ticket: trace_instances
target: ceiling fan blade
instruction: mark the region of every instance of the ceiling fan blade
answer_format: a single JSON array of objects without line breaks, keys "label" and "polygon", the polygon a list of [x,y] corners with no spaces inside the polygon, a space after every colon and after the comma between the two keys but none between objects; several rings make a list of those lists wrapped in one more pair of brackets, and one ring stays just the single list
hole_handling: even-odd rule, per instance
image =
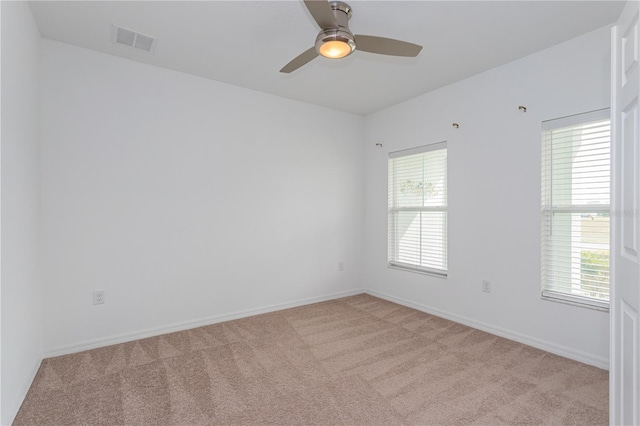
[{"label": "ceiling fan blade", "polygon": [[290,73],[303,66],[318,56],[318,54],[314,46],[296,57],[286,65],[279,71],[282,73]]},{"label": "ceiling fan blade", "polygon": [[325,0],[304,0],[305,5],[320,28],[323,29],[337,27],[338,25],[336,18],[329,2]]},{"label": "ceiling fan blade", "polygon": [[417,56],[422,49],[422,46],[407,42],[388,38],[365,35],[355,35],[356,50],[379,54],[395,56],[413,57]]}]

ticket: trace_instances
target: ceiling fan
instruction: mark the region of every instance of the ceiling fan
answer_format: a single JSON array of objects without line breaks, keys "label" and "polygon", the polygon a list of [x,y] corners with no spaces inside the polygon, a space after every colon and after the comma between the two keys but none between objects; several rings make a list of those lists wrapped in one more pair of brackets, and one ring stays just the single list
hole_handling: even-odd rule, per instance
[{"label": "ceiling fan", "polygon": [[305,5],[318,25],[321,29],[316,38],[315,46],[303,52],[282,68],[279,72],[290,73],[306,64],[319,55],[333,59],[338,59],[348,56],[355,50],[394,56],[413,57],[417,56],[421,50],[422,46],[407,42],[383,37],[364,35],[355,35],[348,29],[348,22],[352,15],[352,8],[347,4],[340,1],[314,0],[304,0]]}]

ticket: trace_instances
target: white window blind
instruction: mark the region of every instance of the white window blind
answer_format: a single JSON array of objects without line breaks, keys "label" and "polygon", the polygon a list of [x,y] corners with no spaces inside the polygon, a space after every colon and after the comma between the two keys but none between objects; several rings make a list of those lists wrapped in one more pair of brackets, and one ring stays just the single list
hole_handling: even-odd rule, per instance
[{"label": "white window blind", "polygon": [[446,141],[413,149],[389,153],[388,172],[389,183],[388,192],[388,261],[390,266],[446,276],[447,268],[447,152]]},{"label": "white window blind", "polygon": [[607,308],[609,299],[610,173],[610,130],[609,109],[543,122],[542,155],[542,291],[543,297],[563,300],[569,302]]}]

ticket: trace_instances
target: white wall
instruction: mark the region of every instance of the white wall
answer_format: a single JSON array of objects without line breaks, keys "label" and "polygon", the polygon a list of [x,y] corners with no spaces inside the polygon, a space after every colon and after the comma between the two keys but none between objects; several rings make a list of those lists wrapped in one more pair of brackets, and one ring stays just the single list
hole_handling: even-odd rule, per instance
[{"label": "white wall", "polygon": [[1,205],[1,298],[1,410],[0,423],[9,424],[15,415],[29,387],[41,360],[41,318],[40,289],[37,273],[37,257],[39,198],[39,119],[40,37],[27,2],[1,2],[2,53],[1,80]]},{"label": "white wall", "polygon": [[[47,354],[61,353],[229,317],[234,315],[363,290],[361,277],[364,156],[362,143],[364,118],[321,108],[43,39],[42,134],[41,174],[42,196],[42,273],[44,285],[44,347]],[[106,289],[106,305],[92,305],[93,289]],[[344,261],[345,272],[338,272],[337,262]]]},{"label": "white wall", "polygon": [[[366,152],[365,285],[369,291],[568,356],[603,367],[608,366],[608,313],[541,300],[540,295],[540,131],[541,121],[602,108],[609,106],[609,28],[603,28],[562,44],[368,116],[366,120],[365,148]],[[449,200],[449,275],[446,280],[387,268],[387,156],[389,152],[436,142],[448,140]],[[491,280],[493,292],[489,294],[481,292],[482,279]],[[525,114],[518,110],[519,104],[528,107]],[[459,130],[452,127],[453,122],[461,124]]]}]

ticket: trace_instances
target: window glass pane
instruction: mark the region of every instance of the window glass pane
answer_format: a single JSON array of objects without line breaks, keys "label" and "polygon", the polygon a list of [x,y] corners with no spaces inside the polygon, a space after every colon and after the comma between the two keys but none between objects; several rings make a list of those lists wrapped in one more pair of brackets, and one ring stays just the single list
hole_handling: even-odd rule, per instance
[{"label": "window glass pane", "polygon": [[551,194],[553,206],[563,206],[594,204],[608,206],[610,202],[610,127],[608,121],[599,122],[551,131],[549,135],[551,146],[552,174]]},{"label": "window glass pane", "polygon": [[425,153],[396,158],[390,161],[395,161],[395,172],[396,207],[446,206],[446,150],[437,150]]},{"label": "window glass pane", "polygon": [[580,296],[608,300],[609,292],[609,237],[610,223],[608,213],[598,212],[577,213],[556,212],[552,213],[552,233],[547,244],[549,252],[549,264],[547,268],[547,289],[554,291]]},{"label": "window glass pane", "polygon": [[403,263],[429,268],[446,270],[446,212],[427,212],[401,211],[396,213],[396,255],[394,260]]},{"label": "window glass pane", "polygon": [[446,212],[421,212],[422,229],[421,232],[423,250],[421,254],[421,266],[437,269],[447,270],[446,257],[446,250],[447,246],[446,241],[446,229],[447,225],[446,220],[447,216]]}]

